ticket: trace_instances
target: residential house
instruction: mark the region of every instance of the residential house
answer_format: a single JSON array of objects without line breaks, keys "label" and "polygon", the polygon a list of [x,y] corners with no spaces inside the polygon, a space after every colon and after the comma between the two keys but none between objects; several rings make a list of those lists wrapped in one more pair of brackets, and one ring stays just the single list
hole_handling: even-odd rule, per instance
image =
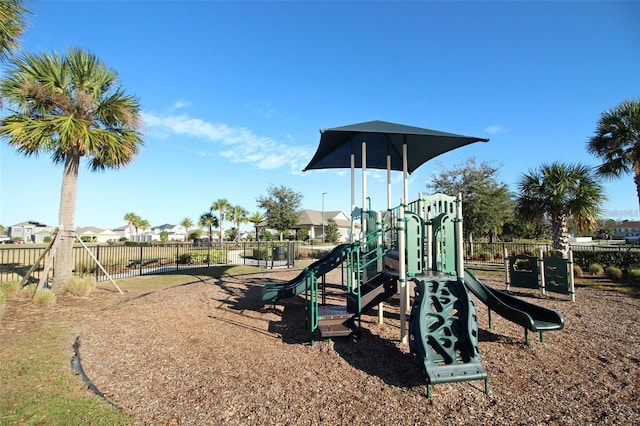
[{"label": "residential house", "polygon": [[118,239],[125,238],[126,240],[138,242],[147,242],[152,241],[152,233],[150,228],[136,228],[128,224],[121,227],[115,228],[112,230],[118,235]]},{"label": "residential house", "polygon": [[168,241],[185,241],[187,236],[185,227],[181,225],[164,224],[164,225],[157,226],[150,228],[151,234],[151,241],[161,241],[161,232],[167,232],[168,236]]},{"label": "residential house", "polygon": [[110,241],[117,241],[120,239],[120,235],[113,231],[108,229],[104,229],[95,227],[81,227],[76,229],[76,233],[83,241],[87,242],[106,243]]},{"label": "residential house", "polygon": [[[299,218],[298,223],[291,230],[296,231],[300,229],[304,229],[308,231],[309,240],[323,240],[323,222],[324,224],[324,235],[328,230],[328,220],[333,219],[338,226],[339,242],[346,242],[350,240],[351,221],[350,217],[342,211],[325,211],[325,212],[314,210],[303,210],[299,212]],[[277,231],[270,229],[267,221],[258,224],[258,233],[260,234],[267,230],[271,231],[275,235],[277,235]],[[360,231],[360,223],[355,223],[356,233]]]},{"label": "residential house", "polygon": [[29,243],[42,243],[46,237],[51,237],[56,228],[36,221],[30,220],[13,225],[9,227],[8,235],[12,239],[19,239]]},{"label": "residential house", "polygon": [[628,236],[636,235],[640,235],[640,221],[624,221],[616,224],[613,229],[613,239],[623,239]]}]

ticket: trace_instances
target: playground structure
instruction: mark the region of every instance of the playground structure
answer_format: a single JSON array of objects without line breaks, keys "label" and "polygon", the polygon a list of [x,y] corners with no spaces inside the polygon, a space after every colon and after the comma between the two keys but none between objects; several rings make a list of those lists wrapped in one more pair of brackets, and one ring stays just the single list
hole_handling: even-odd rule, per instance
[{"label": "playground structure", "polygon": [[[399,292],[400,306],[400,337],[403,344],[409,344],[412,361],[427,373],[427,397],[431,396],[432,384],[484,380],[485,393],[489,392],[487,373],[482,367],[478,341],[477,311],[472,295],[503,317],[525,327],[525,338],[528,330],[536,331],[561,330],[565,322],[557,312],[533,305],[485,285],[464,269],[461,195],[453,196],[442,194],[427,196],[420,195],[416,201],[408,202],[408,174],[430,159],[443,153],[484,139],[377,121],[329,129],[321,130],[321,140],[315,155],[305,169],[351,168],[351,201],[352,223],[351,243],[338,246],[324,257],[310,265],[294,279],[285,283],[270,283],[264,286],[262,300],[275,305],[279,300],[304,294],[307,325],[312,346],[316,337],[330,338],[358,333],[362,315],[378,305],[378,321],[383,322],[383,301]],[[366,166],[387,170],[387,211],[377,212],[367,208]],[[325,276],[330,270],[347,265],[342,275],[345,302],[339,305],[326,303]],[[399,206],[391,208],[391,170],[403,171],[403,195]],[[358,165],[362,172],[362,208],[355,206],[355,169]],[[360,235],[356,236],[354,222],[361,220]],[[410,282],[415,284],[413,304],[410,309],[411,289]]]},{"label": "playground structure", "polygon": [[[263,290],[263,301],[276,304],[279,300],[304,294],[307,326],[311,343],[318,337],[327,338],[350,335],[359,331],[361,315],[378,306],[379,321],[383,321],[383,301],[399,292],[400,304],[400,329],[401,341],[408,344],[413,362],[424,368],[428,379],[427,393],[430,398],[432,385],[463,381],[484,380],[485,392],[489,392],[487,374],[482,365],[478,342],[477,310],[472,295],[501,316],[524,327],[527,344],[529,331],[542,332],[562,329],[565,323],[559,313],[524,301],[480,282],[464,267],[462,251],[462,218],[461,197],[436,194],[428,196],[420,195],[416,201],[382,212],[365,211],[361,213],[367,216],[364,236],[351,243],[339,245],[326,256],[310,265],[291,281],[284,283],[268,283]],[[326,303],[324,277],[327,272],[345,264],[343,282],[346,303],[339,305]],[[415,292],[411,306],[411,284],[415,283]]]},{"label": "playground structure", "polygon": [[560,256],[552,256],[544,257],[541,248],[538,256],[534,256],[523,254],[508,256],[505,248],[504,258],[506,279],[505,279],[507,292],[512,287],[539,289],[544,296],[547,290],[553,292],[568,295],[570,295],[572,302],[575,302],[575,289],[572,252],[570,250],[566,259]]}]

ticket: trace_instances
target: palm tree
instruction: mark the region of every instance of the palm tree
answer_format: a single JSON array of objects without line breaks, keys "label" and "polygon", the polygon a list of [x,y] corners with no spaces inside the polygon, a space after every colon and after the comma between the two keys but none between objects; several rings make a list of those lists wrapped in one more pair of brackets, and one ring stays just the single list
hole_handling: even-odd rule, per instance
[{"label": "palm tree", "polygon": [[[144,238],[145,230],[148,230],[150,227],[150,222],[146,219],[140,219],[140,220],[137,224],[137,228],[140,228],[142,231],[143,236]],[[137,229],[136,228],[136,233],[137,231]]]},{"label": "palm tree", "polygon": [[190,218],[186,217],[179,224],[185,228],[185,241],[187,241],[189,233],[189,229],[193,227],[195,225],[194,224]]},{"label": "palm tree", "polygon": [[137,225],[140,221],[140,217],[134,213],[130,212],[124,215],[124,220],[128,222],[127,223],[129,228],[130,235],[133,228],[137,230]]},{"label": "palm tree", "polygon": [[59,213],[60,240],[56,255],[56,265],[53,286],[58,287],[71,279],[73,258],[72,253],[78,172],[81,158],[85,156],[89,170],[96,171],[125,166],[131,162],[143,144],[139,131],[141,127],[139,102],[137,98],[126,95],[120,87],[118,74],[99,61],[92,53],[76,48],[70,48],[63,57],[57,53],[39,55],[26,53],[12,60],[5,77],[0,84],[0,93],[13,107],[9,115],[0,120],[0,136],[7,138],[9,144],[19,152],[27,156],[50,153],[53,164],[64,164]]},{"label": "palm tree", "polygon": [[629,173],[633,174],[638,200],[640,207],[640,100],[626,100],[616,107],[603,113],[600,118],[594,135],[590,139],[587,146],[588,151],[603,160],[603,164],[597,168],[597,174],[605,178],[615,179]]},{"label": "palm tree", "polygon": [[231,206],[226,199],[218,199],[213,203],[211,207],[211,211],[219,211],[220,235],[220,242],[223,243],[225,234],[224,231],[224,224],[226,217],[225,217],[227,212]]},{"label": "palm tree", "polygon": [[557,162],[550,164],[543,164],[538,170],[523,174],[518,183],[519,194],[516,203],[516,211],[519,216],[525,219],[541,221],[546,216],[550,221],[552,232],[553,248],[560,251],[566,256],[569,248],[568,237],[568,218],[572,218],[580,231],[592,229],[597,225],[597,220],[605,199],[603,187],[595,178],[592,170],[586,166],[578,164],[573,165]]},{"label": "palm tree", "polygon": [[203,213],[200,217],[199,222],[200,226],[208,228],[209,242],[210,247],[212,243],[212,229],[219,226],[218,219],[211,211]]},{"label": "palm tree", "polygon": [[248,211],[242,207],[238,205],[229,208],[228,212],[229,214],[229,219],[235,224],[237,232],[236,233],[236,240],[240,240],[240,224],[248,222]]},{"label": "palm tree", "polygon": [[14,50],[18,49],[18,40],[22,34],[25,28],[24,21],[24,15],[28,13],[27,9],[23,6],[24,0],[3,0],[0,3],[0,61],[6,60]]},{"label": "palm tree", "polygon": [[262,213],[258,212],[254,212],[249,218],[248,216],[248,221],[254,224],[256,241],[258,241],[259,240],[258,235],[258,225],[266,220],[265,216]]}]

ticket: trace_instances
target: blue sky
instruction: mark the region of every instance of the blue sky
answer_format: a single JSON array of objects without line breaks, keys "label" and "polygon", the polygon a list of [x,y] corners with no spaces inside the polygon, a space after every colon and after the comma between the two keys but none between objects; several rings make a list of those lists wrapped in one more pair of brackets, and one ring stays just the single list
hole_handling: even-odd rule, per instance
[{"label": "blue sky", "polygon": [[[80,172],[75,226],[119,227],[126,212],[134,212],[154,225],[196,219],[221,197],[252,212],[259,211],[255,200],[271,185],[284,185],[303,194],[303,208],[321,210],[324,195],[325,210],[350,210],[349,170],[301,171],[315,153],[321,129],[374,120],[387,121],[492,139],[447,153],[429,162],[410,176],[410,198],[426,190],[426,182],[444,167],[461,164],[471,157],[499,168],[498,179],[514,188],[521,174],[555,160],[597,165],[585,148],[601,113],[627,99],[640,99],[640,2],[357,2],[76,1],[36,1],[29,5],[32,15],[21,45],[24,50],[43,52],[78,47],[86,48],[119,73],[124,90],[140,99],[145,127],[145,148],[127,168],[100,173]],[[29,219],[57,225],[62,170],[46,156],[23,158],[4,142],[0,143],[0,223],[7,226]],[[639,219],[637,198],[631,175],[606,184],[608,218]],[[375,209],[386,207],[385,171],[368,171],[368,193]],[[394,172],[393,200],[401,200],[401,176]]]}]

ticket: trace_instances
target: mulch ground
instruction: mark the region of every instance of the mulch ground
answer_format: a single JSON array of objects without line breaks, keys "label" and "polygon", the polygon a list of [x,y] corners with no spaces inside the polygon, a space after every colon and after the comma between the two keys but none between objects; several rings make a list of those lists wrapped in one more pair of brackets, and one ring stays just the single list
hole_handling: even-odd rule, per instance
[{"label": "mulch ground", "polygon": [[[81,363],[89,379],[113,404],[147,424],[271,424],[282,425],[341,424],[485,424],[508,425],[554,424],[563,425],[611,424],[640,424],[640,299],[606,291],[578,287],[575,304],[562,295],[541,296],[530,290],[516,289],[517,295],[528,301],[561,312],[565,320],[565,330],[545,333],[543,344],[534,332],[529,347],[524,343],[524,329],[494,314],[494,327],[489,331],[486,307],[478,301],[481,361],[489,376],[490,394],[485,395],[483,381],[435,385],[431,399],[427,399],[425,373],[411,362],[407,346],[400,342],[398,296],[386,302],[384,325],[378,325],[376,311],[363,317],[362,337],[321,341],[310,347],[305,326],[304,304],[302,298],[290,298],[274,308],[261,303],[261,288],[266,282],[290,279],[300,271],[289,270],[272,273],[201,280],[147,293],[130,291],[122,297],[106,287],[95,291],[84,305],[78,326]],[[477,273],[478,278],[500,290],[504,284]],[[338,271],[327,276],[328,283],[340,283]],[[65,309],[61,299],[56,309]],[[5,315],[4,324],[14,321]]]}]

